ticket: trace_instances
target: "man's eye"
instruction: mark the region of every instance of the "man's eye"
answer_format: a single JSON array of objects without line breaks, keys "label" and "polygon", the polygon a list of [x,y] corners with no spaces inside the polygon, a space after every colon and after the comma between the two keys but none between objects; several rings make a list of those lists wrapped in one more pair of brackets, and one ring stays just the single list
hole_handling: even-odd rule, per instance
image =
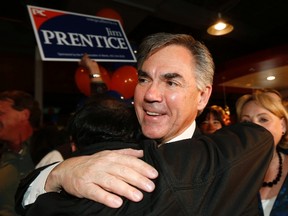
[{"label": "man's eye", "polygon": [[176,82],[172,81],[167,81],[167,84],[170,86],[177,86],[178,84]]},{"label": "man's eye", "polygon": [[148,79],[142,78],[144,77],[139,77],[138,79],[138,83],[142,83],[146,81]]}]

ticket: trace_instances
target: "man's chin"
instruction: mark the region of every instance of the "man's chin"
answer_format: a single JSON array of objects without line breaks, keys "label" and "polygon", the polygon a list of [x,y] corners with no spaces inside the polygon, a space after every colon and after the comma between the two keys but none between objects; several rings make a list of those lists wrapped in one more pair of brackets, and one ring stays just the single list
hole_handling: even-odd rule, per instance
[{"label": "man's chin", "polygon": [[144,130],[142,130],[143,134],[148,138],[156,140],[160,140],[164,137],[163,136],[162,134],[159,134],[159,131],[155,131],[157,132],[153,131],[149,130],[150,131]]}]

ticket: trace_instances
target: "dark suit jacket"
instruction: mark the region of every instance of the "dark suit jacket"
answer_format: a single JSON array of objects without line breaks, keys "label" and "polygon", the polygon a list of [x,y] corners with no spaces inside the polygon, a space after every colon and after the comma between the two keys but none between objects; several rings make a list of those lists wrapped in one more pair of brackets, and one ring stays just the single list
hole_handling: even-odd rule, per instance
[{"label": "dark suit jacket", "polygon": [[138,215],[174,215],[195,215],[199,216],[220,215],[228,216],[233,215],[258,215],[258,200],[257,195],[258,191],[261,186],[266,169],[268,166],[273,154],[273,140],[272,135],[263,128],[253,124],[246,123],[235,125],[222,129],[210,136],[201,135],[198,129],[195,131],[194,136],[190,139],[165,144],[158,148],[155,142],[147,140],[142,143],[145,154],[143,159],[154,166],[159,172],[159,177],[155,180],[156,188],[153,193],[144,193],[144,200],[136,204],[125,199],[123,206],[118,209],[112,209],[87,199],[82,199],[76,198],[64,192],[60,193],[47,193],[38,197],[36,203],[28,208],[27,215],[73,215],[77,216],[96,215]]}]

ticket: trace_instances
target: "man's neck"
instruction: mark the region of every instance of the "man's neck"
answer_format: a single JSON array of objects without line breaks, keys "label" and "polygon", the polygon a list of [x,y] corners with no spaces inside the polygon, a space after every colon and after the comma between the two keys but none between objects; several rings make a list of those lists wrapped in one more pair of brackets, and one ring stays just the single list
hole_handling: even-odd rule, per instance
[{"label": "man's neck", "polygon": [[185,130],[182,133],[168,141],[160,143],[158,146],[159,147],[164,144],[167,143],[175,142],[181,140],[193,138],[192,137],[195,131],[196,126],[196,122],[194,120],[191,125]]},{"label": "man's neck", "polygon": [[174,142],[177,141],[186,139],[190,139],[193,135],[196,127],[196,124],[194,120],[193,123],[183,132],[174,138],[167,142],[166,143]]},{"label": "man's neck", "polygon": [[19,140],[19,142],[8,143],[8,146],[11,151],[17,154],[21,151],[22,147],[22,141]]},{"label": "man's neck", "polygon": [[19,153],[23,147],[23,142],[27,141],[32,135],[33,134],[33,130],[30,126],[29,129],[27,126],[26,130],[23,130],[21,134],[20,132],[16,140],[12,141],[13,142],[8,142],[9,149],[15,153]]}]

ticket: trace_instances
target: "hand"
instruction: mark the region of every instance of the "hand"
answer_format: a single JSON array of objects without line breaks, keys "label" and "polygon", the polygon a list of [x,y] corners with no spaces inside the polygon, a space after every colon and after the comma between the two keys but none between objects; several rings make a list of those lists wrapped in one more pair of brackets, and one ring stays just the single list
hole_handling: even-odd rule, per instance
[{"label": "hand", "polygon": [[85,53],[79,62],[79,65],[88,69],[91,74],[100,74],[100,70],[97,62],[92,60],[88,55],[88,54]]},{"label": "hand", "polygon": [[79,65],[88,69],[90,75],[96,75],[98,76],[89,77],[91,78],[91,82],[103,82],[101,75],[100,69],[98,63],[95,61],[89,58],[88,54],[85,53],[79,62]]},{"label": "hand", "polygon": [[148,192],[153,191],[155,187],[154,183],[149,179],[153,179],[158,176],[158,172],[154,168],[138,158],[143,157],[143,150],[121,149],[123,150],[104,151],[93,154],[95,155],[71,158],[62,162],[52,170],[46,181],[45,189],[47,192],[52,191],[56,191],[62,187],[69,193],[81,198],[85,197],[113,208],[117,208],[122,205],[123,201],[119,196],[123,196],[133,201],[138,202],[143,198],[143,194],[138,188]]}]

